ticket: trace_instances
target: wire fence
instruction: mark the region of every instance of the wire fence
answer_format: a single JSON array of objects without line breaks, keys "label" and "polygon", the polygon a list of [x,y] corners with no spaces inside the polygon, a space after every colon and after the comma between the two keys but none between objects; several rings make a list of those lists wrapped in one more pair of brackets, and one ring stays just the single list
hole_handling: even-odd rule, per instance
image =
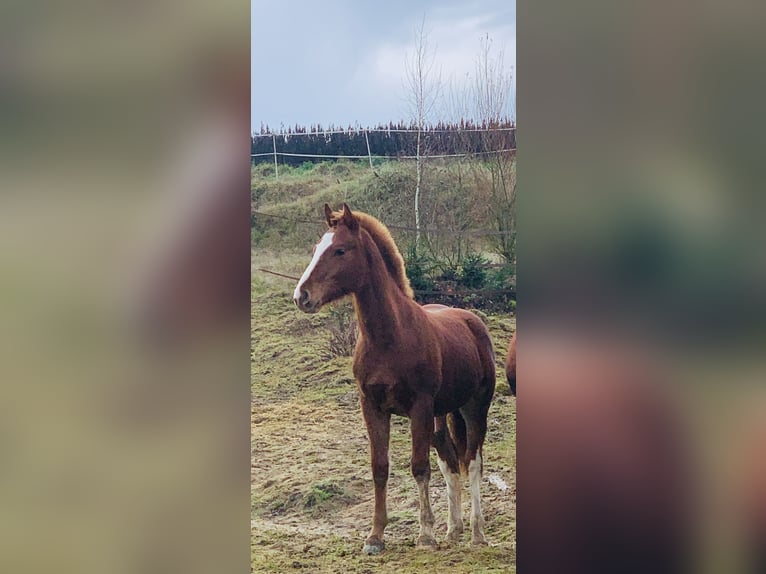
[{"label": "wire fence", "polygon": [[[275,179],[279,179],[279,158],[303,158],[307,160],[360,160],[367,159],[372,170],[374,161],[389,161],[481,157],[502,154],[516,153],[515,140],[516,125],[505,127],[454,127],[450,129],[426,127],[420,130],[413,128],[357,128],[308,131],[269,132],[250,135],[253,148],[257,139],[269,138],[272,140],[271,151],[263,151],[255,152],[251,147],[251,161],[255,162],[260,158],[273,157]],[[461,134],[480,134],[478,133],[493,134],[491,133],[512,134],[512,139],[505,139],[505,143],[513,143],[512,147],[505,146],[499,149],[481,149],[459,153],[440,153],[432,154],[425,151],[416,155],[404,153],[387,154],[373,153],[370,144],[369,134],[422,134],[426,136],[438,134],[450,134],[460,138]],[[367,153],[332,154],[314,153],[303,153],[299,151],[279,151],[277,143],[288,143],[291,139],[304,137],[313,138],[324,138],[329,144],[332,135],[340,134],[350,138],[364,137]]]},{"label": "wire fence", "polygon": [[505,148],[507,149],[494,150],[482,152],[472,152],[457,154],[421,154],[421,156],[413,155],[398,155],[394,156],[382,155],[340,155],[318,154],[288,153],[290,152],[267,152],[255,154],[251,154],[251,158],[269,156],[299,157],[312,158],[343,159],[375,159],[392,160],[426,158],[442,158],[465,157],[471,157],[480,155],[495,154],[515,152],[517,148]]}]

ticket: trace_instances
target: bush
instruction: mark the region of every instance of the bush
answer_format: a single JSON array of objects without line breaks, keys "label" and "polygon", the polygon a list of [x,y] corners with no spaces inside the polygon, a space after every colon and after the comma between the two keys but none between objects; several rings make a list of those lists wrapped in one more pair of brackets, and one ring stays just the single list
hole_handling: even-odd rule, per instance
[{"label": "bush", "polygon": [[430,274],[433,266],[431,260],[426,255],[417,253],[416,246],[413,244],[408,247],[405,258],[405,269],[412,288],[417,291],[429,291],[434,290],[435,286]]},{"label": "bush", "polygon": [[495,269],[491,269],[487,274],[486,283],[487,288],[500,290],[511,289],[515,288],[515,270],[513,266],[507,263],[501,267]]},{"label": "bush", "polygon": [[452,281],[457,282],[460,276],[460,272],[458,267],[449,263],[443,263],[440,268],[441,272],[439,278],[440,280],[445,281]]},{"label": "bush", "polygon": [[353,355],[358,335],[356,319],[353,309],[348,304],[332,305],[329,311],[330,319],[330,323],[328,327],[330,332],[330,337],[327,344],[327,350],[330,358],[340,356],[349,356]]},{"label": "bush", "polygon": [[486,281],[486,269],[485,267],[488,262],[481,254],[468,254],[463,260],[460,270],[459,279],[460,284],[468,288],[474,289],[478,289],[483,287]]},{"label": "bush", "polygon": [[300,173],[304,173],[311,172],[313,169],[315,165],[313,162],[307,161],[305,161],[299,165],[296,170]]}]

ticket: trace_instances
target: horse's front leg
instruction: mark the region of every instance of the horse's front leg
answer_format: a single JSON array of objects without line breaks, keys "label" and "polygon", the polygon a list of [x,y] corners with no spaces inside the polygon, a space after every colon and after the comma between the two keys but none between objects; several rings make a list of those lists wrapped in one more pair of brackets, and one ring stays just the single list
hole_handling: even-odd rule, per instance
[{"label": "horse's front leg", "polygon": [[389,457],[388,453],[390,430],[390,414],[381,412],[376,406],[372,405],[361,396],[361,404],[370,442],[372,471],[374,484],[374,512],[372,529],[362,549],[365,554],[378,554],[385,548],[384,539],[384,530],[387,524],[386,492],[389,473]]},{"label": "horse's front leg", "polygon": [[417,402],[409,414],[411,425],[412,445],[411,469],[418,488],[420,504],[420,514],[419,518],[420,530],[416,545],[421,546],[437,547],[437,543],[433,535],[434,516],[431,508],[429,491],[430,471],[430,448],[434,429],[433,408],[432,399]]}]

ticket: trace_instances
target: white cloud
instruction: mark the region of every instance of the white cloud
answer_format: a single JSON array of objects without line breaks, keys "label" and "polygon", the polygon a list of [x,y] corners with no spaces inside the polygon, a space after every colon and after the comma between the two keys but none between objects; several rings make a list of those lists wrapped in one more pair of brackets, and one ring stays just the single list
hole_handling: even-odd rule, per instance
[{"label": "white cloud", "polygon": [[[506,67],[511,66],[515,69],[515,33],[514,22],[491,12],[467,15],[458,13],[454,9],[439,14],[432,20],[425,20],[429,46],[434,55],[434,71],[440,72],[443,84],[452,81],[459,83],[474,74],[476,62],[481,46],[481,40],[488,35],[493,40],[493,51],[503,49]],[[415,52],[416,25],[405,36],[409,40],[396,42],[388,41],[381,43],[372,49],[368,57],[364,59],[353,75],[353,82],[364,82],[368,96],[379,98],[385,93],[388,100],[395,94],[404,115],[406,115],[405,61]],[[476,7],[466,6],[465,11]]]},{"label": "white cloud", "polygon": [[263,121],[272,125],[321,122],[341,124],[358,122],[364,125],[408,118],[404,87],[406,54],[413,52],[416,29],[426,9],[426,28],[430,33],[430,43],[436,52],[436,66],[441,69],[443,81],[464,79],[467,74],[473,74],[481,38],[489,33],[495,48],[504,47],[506,65],[515,65],[515,0],[392,0],[384,5],[340,0],[329,4],[294,0],[282,3],[253,0],[252,31],[252,119],[254,130]]}]

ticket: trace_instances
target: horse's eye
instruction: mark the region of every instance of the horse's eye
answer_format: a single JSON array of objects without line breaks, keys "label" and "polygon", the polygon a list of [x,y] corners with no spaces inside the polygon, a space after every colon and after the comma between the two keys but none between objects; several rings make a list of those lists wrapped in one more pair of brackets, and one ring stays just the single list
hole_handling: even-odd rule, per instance
[{"label": "horse's eye", "polygon": [[335,255],[337,256],[341,256],[345,254],[345,249],[341,249],[343,248],[339,249],[336,249],[335,251]]}]

